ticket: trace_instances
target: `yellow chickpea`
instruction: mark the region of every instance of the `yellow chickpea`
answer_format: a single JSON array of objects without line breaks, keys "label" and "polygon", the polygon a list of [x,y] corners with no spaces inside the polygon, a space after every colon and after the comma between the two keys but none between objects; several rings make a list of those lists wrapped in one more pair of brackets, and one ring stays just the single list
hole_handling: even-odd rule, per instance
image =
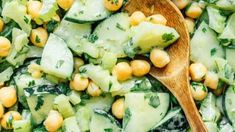
[{"label": "yellow chickpea", "polygon": [[164,16],[160,14],[158,14],[150,16],[146,19],[150,22],[156,24],[166,25],[167,24],[167,20]]},{"label": "yellow chickpea", "polygon": [[94,82],[90,81],[90,82],[87,89],[87,93],[92,96],[95,97],[97,97],[101,95],[102,91],[101,90]]},{"label": "yellow chickpea", "polygon": [[0,118],[2,118],[4,114],[4,108],[2,104],[0,102]]},{"label": "yellow chickpea", "polygon": [[119,10],[122,6],[123,2],[123,0],[103,0],[104,4],[107,10],[108,9],[110,11],[115,11]]},{"label": "yellow chickpea", "polygon": [[5,129],[13,129],[12,123],[15,121],[20,120],[22,119],[21,114],[16,111],[8,111],[8,112],[4,114],[2,119],[1,122],[1,126]]},{"label": "yellow chickpea", "polygon": [[143,60],[134,60],[129,64],[131,64],[132,72],[133,75],[139,77],[143,76],[149,73],[151,67],[149,63],[147,61]]},{"label": "yellow chickpea", "polygon": [[119,81],[124,81],[131,78],[132,76],[132,69],[130,65],[126,62],[121,62],[119,63],[115,66],[114,67],[112,71],[112,74],[116,76]]},{"label": "yellow chickpea", "polygon": [[83,60],[80,58],[74,58],[74,66],[76,70],[79,70],[80,67],[85,64]]},{"label": "yellow chickpea", "polygon": [[192,0],[173,0],[174,4],[180,9],[184,9],[190,2]]},{"label": "yellow chickpea", "polygon": [[202,10],[198,3],[194,2],[193,2],[191,6],[187,9],[185,13],[186,15],[187,16],[193,18],[197,18],[201,15],[202,11]]},{"label": "yellow chickpea", "polygon": [[140,11],[135,11],[130,17],[130,22],[132,26],[135,26],[146,20],[146,17],[144,13]]},{"label": "yellow chickpea", "polygon": [[196,82],[201,81],[203,80],[205,75],[206,75],[207,71],[207,68],[201,63],[194,63],[190,65],[189,70],[189,71],[191,78],[193,81],[198,81]]},{"label": "yellow chickpea", "polygon": [[166,66],[170,61],[170,58],[167,52],[163,50],[156,48],[154,48],[150,53],[150,59],[154,66],[158,68],[162,68]]},{"label": "yellow chickpea", "polygon": [[3,20],[0,18],[0,32],[2,32],[4,28],[4,24],[5,25]]},{"label": "yellow chickpea", "polygon": [[16,89],[12,87],[4,87],[0,89],[0,101],[3,105],[4,106],[8,108],[12,106],[16,103],[17,100]]},{"label": "yellow chickpea", "polygon": [[11,43],[7,38],[0,36],[0,57],[4,57],[8,56],[8,55],[10,52],[11,47]]},{"label": "yellow chickpea", "polygon": [[187,26],[189,33],[193,33],[194,31],[195,23],[194,19],[187,17],[185,18],[185,22]]},{"label": "yellow chickpea", "polygon": [[116,100],[112,105],[112,112],[115,117],[119,119],[122,119],[124,114],[124,99],[121,98],[121,99]]},{"label": "yellow chickpea", "polygon": [[57,111],[53,110],[51,110],[48,115],[48,116],[44,122],[44,125],[47,131],[51,132],[55,132],[62,126],[63,122],[63,118],[61,114]]},{"label": "yellow chickpea", "polygon": [[193,82],[191,85],[191,92],[194,99],[200,101],[204,99],[207,95],[207,90],[206,86],[202,85],[204,84],[198,83]]},{"label": "yellow chickpea", "polygon": [[75,74],[75,75],[73,79],[73,80],[70,81],[70,88],[75,90],[78,91],[82,91],[86,90],[89,84],[89,80],[87,78],[83,78],[80,74]]},{"label": "yellow chickpea", "polygon": [[75,0],[57,0],[57,3],[62,9],[67,10],[71,7],[74,1]]},{"label": "yellow chickpea", "polygon": [[27,10],[28,14],[33,18],[31,19],[35,19],[39,17],[41,8],[42,8],[42,3],[40,1],[34,0],[30,0],[27,4]]},{"label": "yellow chickpea", "polygon": [[33,29],[30,36],[30,39],[33,44],[38,47],[44,47],[47,41],[48,37],[48,35],[47,30],[41,27],[35,29]]}]

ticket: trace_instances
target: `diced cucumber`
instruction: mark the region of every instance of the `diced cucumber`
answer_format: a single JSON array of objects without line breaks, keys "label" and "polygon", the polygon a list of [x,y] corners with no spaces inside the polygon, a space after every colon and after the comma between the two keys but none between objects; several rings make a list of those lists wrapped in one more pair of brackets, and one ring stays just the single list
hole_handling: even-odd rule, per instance
[{"label": "diced cucumber", "polygon": [[65,17],[65,20],[76,23],[81,23],[79,24],[86,23],[93,23],[93,22],[101,20],[107,17],[112,13],[110,12],[104,7],[103,0],[75,0],[72,6],[69,10]]},{"label": "diced cucumber", "polygon": [[85,53],[91,57],[93,58],[97,58],[100,57],[100,51],[98,47],[94,44],[91,42],[89,42],[89,40],[85,38],[81,38],[79,41],[79,43],[77,47],[77,51],[79,51],[81,53]]},{"label": "diced cucumber", "polygon": [[6,60],[10,63],[16,67],[18,67],[23,64],[25,60],[27,57],[27,52],[29,51],[28,44],[29,40],[28,42],[28,35],[22,30],[15,28],[13,28],[12,33],[12,40],[13,44],[12,49],[10,53],[7,57]]},{"label": "diced cucumber", "polygon": [[163,119],[159,122],[152,128],[150,129],[153,130],[158,127],[165,123],[173,117],[180,113],[181,112],[181,108],[177,108],[170,110]]},{"label": "diced cucumber", "polygon": [[220,36],[218,37],[221,39],[226,39],[230,40],[235,39],[235,13],[233,13],[230,17],[224,30]]},{"label": "diced cucumber", "polygon": [[121,132],[121,130],[119,122],[113,117],[106,112],[105,111],[96,109],[93,114],[91,119],[90,128],[90,132],[104,132],[108,131],[111,132],[109,131],[116,132]]},{"label": "diced cucumber", "polygon": [[216,7],[209,6],[208,5],[207,10],[209,17],[209,27],[216,31],[218,33],[222,33],[225,27],[226,22],[224,21],[226,21],[226,17],[221,15],[220,10],[215,8]]},{"label": "diced cucumber", "polygon": [[30,33],[32,28],[31,27],[31,19],[27,14],[27,10],[26,6],[21,4],[17,1],[13,0],[15,1],[7,2],[4,6],[2,12],[2,16],[11,18],[12,19],[23,29],[21,30],[24,30],[27,34],[28,36]]},{"label": "diced cucumber", "polygon": [[168,110],[169,106],[169,102],[170,98],[168,93],[154,93],[151,92],[147,93],[129,93],[125,95],[125,112],[123,122],[123,128],[125,132],[132,132],[132,131],[136,132],[140,132],[149,131],[155,125],[164,117]]},{"label": "diced cucumber", "polygon": [[32,130],[32,128],[30,120],[16,120],[18,121],[14,121],[13,124],[14,132],[31,132]]},{"label": "diced cucumber", "polygon": [[[89,24],[79,24],[70,22],[63,19],[60,24],[56,29],[54,33],[55,34],[59,36],[60,38],[64,39],[70,49],[72,49],[75,53],[80,55],[81,54],[83,53],[83,50],[81,46],[80,39],[85,36],[89,36],[89,35],[91,32],[91,25]],[[74,35],[71,35],[72,34]]]},{"label": "diced cucumber", "polygon": [[233,128],[229,123],[228,121],[225,117],[223,118],[222,119],[219,123],[219,128],[220,130],[218,131],[223,132],[232,132],[235,130]]},{"label": "diced cucumber", "polygon": [[27,98],[27,102],[31,113],[32,114],[33,122],[33,123],[37,125],[41,123],[47,116],[49,112],[52,108],[53,106],[53,102],[56,96],[57,95],[47,94],[42,94],[44,95],[36,96],[31,96]]},{"label": "diced cucumber", "polygon": [[217,124],[214,122],[204,122],[205,125],[208,130],[208,132],[218,132]]},{"label": "diced cucumber", "polygon": [[157,47],[164,48],[175,42],[180,36],[179,35],[175,29],[170,27],[157,24],[153,24],[149,22],[142,22],[137,26],[132,28],[132,39],[130,43],[130,48],[136,50],[137,54],[148,53],[153,47]]},{"label": "diced cucumber", "polygon": [[73,70],[73,55],[71,52],[68,48],[66,44],[62,39],[57,36],[53,34],[50,34],[49,38],[45,47],[44,48],[41,61],[41,65],[44,72],[48,73],[61,78],[66,79],[70,78],[72,74]]},{"label": "diced cucumber", "polygon": [[111,52],[105,52],[101,60],[102,67],[105,69],[107,69],[111,71],[116,64],[117,62],[117,55]]},{"label": "diced cucumber", "polygon": [[224,116],[224,112],[222,104],[223,103],[222,99],[223,101],[223,98],[224,97],[220,96],[216,98],[216,107],[218,107],[221,114],[222,113]]},{"label": "diced cucumber", "polygon": [[103,91],[107,92],[111,92],[119,90],[121,87],[115,76],[111,76],[109,71],[104,69],[100,66],[98,65],[89,64],[85,65],[80,68],[80,72],[85,75],[87,76],[99,86]]},{"label": "diced cucumber", "polygon": [[101,43],[97,43],[98,46],[103,48],[104,50],[112,53],[117,55],[118,58],[122,57],[126,57],[126,54],[124,53],[123,46],[128,42],[129,38],[129,32],[130,26],[129,17],[127,13],[120,13],[113,15],[105,20],[96,27],[93,34],[97,35],[99,41],[101,41]]},{"label": "diced cucumber", "polygon": [[216,2],[216,6],[217,6],[222,9],[224,10],[228,10],[235,11],[235,1],[233,0],[219,0]]},{"label": "diced cucumber", "polygon": [[214,70],[216,67],[214,58],[217,57],[224,57],[224,54],[223,49],[219,44],[216,33],[204,22],[202,22],[199,27],[196,31],[192,39],[191,40],[191,48],[190,57],[191,61],[195,62],[199,62],[204,64],[208,69]]},{"label": "diced cucumber", "polygon": [[11,77],[13,73],[13,69],[14,68],[10,67],[8,68],[2,72],[0,74],[0,82],[4,82],[10,80],[10,76]]},{"label": "diced cucumber", "polygon": [[199,111],[202,116],[202,120],[206,122],[216,122],[220,119],[221,115],[219,110],[217,106],[216,108],[216,99],[215,95],[214,95],[210,92],[207,96],[203,101],[200,107]]},{"label": "diced cucumber", "polygon": [[43,50],[44,49],[34,46],[28,46],[29,50],[27,53],[27,58],[41,58]]},{"label": "diced cucumber", "polygon": [[80,130],[77,120],[76,122],[76,117],[75,116],[71,116],[73,117],[66,118],[63,123],[63,126],[62,127],[64,132],[80,132]]},{"label": "diced cucumber", "polygon": [[91,108],[84,106],[83,107],[79,107],[76,113],[76,118],[78,122],[80,128],[82,132],[85,132],[90,130],[90,123],[93,111]]},{"label": "diced cucumber", "polygon": [[75,116],[75,112],[72,106],[69,101],[69,100],[65,95],[61,94],[62,95],[57,96],[54,101],[55,106],[65,119],[66,118],[73,116],[74,114]]},{"label": "diced cucumber", "polygon": [[58,10],[57,1],[55,0],[43,0],[42,3],[42,7],[40,11],[39,18],[45,22],[50,21],[48,20],[52,20],[50,19],[56,15],[57,8]]},{"label": "diced cucumber", "polygon": [[79,93],[74,90],[73,90],[69,93],[68,97],[70,102],[74,105],[76,105],[80,103],[81,102],[80,93]]},{"label": "diced cucumber", "polygon": [[218,75],[220,79],[224,82],[228,84],[233,85],[235,81],[234,80],[234,73],[235,73],[232,69],[232,67],[228,64],[227,60],[220,58],[216,58],[215,60],[217,68]]},{"label": "diced cucumber", "polygon": [[229,65],[232,67],[234,72],[235,72],[235,58],[234,60],[235,53],[235,49],[230,48],[226,48],[226,60],[227,60]]},{"label": "diced cucumber", "polygon": [[223,97],[223,106],[225,114],[229,121],[233,126],[234,128],[235,126],[235,99],[234,101],[235,97],[235,86],[231,86],[228,88],[227,89]]}]

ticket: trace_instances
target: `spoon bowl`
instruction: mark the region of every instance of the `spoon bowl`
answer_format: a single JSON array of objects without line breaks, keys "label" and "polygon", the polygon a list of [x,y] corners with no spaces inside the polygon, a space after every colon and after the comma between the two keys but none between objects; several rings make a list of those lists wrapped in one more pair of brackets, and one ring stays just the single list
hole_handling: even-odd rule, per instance
[{"label": "spoon bowl", "polygon": [[172,45],[166,49],[170,56],[171,62],[164,68],[159,69],[159,68],[152,67],[150,73],[153,77],[157,79],[170,90],[171,93],[176,97],[182,108],[193,132],[206,132],[207,130],[201,118],[197,108],[195,104],[190,91],[189,76],[188,68],[189,66],[189,51],[190,47],[189,43],[190,39],[188,31],[186,26],[184,22],[184,17],[176,6],[169,0],[130,0],[125,7],[125,10],[130,14],[136,11],[141,11],[147,16],[154,14],[161,14],[168,20],[167,25],[176,29],[180,36],[179,40]]}]

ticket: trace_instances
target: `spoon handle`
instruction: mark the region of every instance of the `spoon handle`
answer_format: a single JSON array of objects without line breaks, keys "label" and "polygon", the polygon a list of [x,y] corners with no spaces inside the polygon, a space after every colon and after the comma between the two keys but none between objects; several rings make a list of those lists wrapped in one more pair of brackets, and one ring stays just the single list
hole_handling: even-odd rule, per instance
[{"label": "spoon handle", "polygon": [[204,122],[202,120],[197,108],[193,99],[192,96],[187,96],[192,94],[190,92],[189,90],[191,89],[189,88],[187,89],[182,90],[183,94],[182,94],[176,98],[178,99],[181,106],[182,107],[188,121],[192,130],[194,131],[192,132],[206,132],[208,131],[204,124]]}]

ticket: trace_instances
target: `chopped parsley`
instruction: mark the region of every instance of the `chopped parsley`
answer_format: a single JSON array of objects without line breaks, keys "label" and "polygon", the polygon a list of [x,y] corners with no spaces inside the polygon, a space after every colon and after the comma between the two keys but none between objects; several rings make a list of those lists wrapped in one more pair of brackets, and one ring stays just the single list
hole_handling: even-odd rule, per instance
[{"label": "chopped parsley", "polygon": [[24,20],[27,25],[29,22],[29,18],[28,20],[27,16],[24,16]]},{"label": "chopped parsley", "polygon": [[6,122],[7,127],[12,127],[14,117],[13,119],[13,117],[12,113],[11,113],[8,118]]},{"label": "chopped parsley", "polygon": [[118,23],[116,23],[116,27],[121,30],[124,31],[126,31],[125,28],[124,28]]},{"label": "chopped parsley", "polygon": [[218,49],[214,48],[213,49],[212,48],[210,52],[211,56],[214,56],[216,54],[217,50]]},{"label": "chopped parsley", "polygon": [[208,30],[204,27],[203,29],[202,29],[203,34],[204,33]]},{"label": "chopped parsley", "polygon": [[174,39],[174,37],[173,33],[164,33],[162,37],[162,39],[166,42],[168,42]]},{"label": "chopped parsley", "polygon": [[28,83],[28,87],[31,87],[35,85],[35,81],[33,80]]},{"label": "chopped parsley", "polygon": [[111,89],[113,84],[110,80],[109,85],[109,92]]},{"label": "chopped parsley", "polygon": [[98,36],[96,34],[93,34],[89,35],[87,39],[88,39],[89,42],[94,43],[97,39],[98,41]]},{"label": "chopped parsley", "polygon": [[149,103],[148,104],[154,108],[156,108],[160,105],[160,101],[158,96],[151,96],[149,100]]},{"label": "chopped parsley", "polygon": [[57,62],[56,67],[57,69],[61,67],[64,63],[64,60],[60,60],[58,61]]},{"label": "chopped parsley", "polygon": [[127,125],[130,120],[131,116],[132,116],[131,112],[129,108],[128,107],[125,111],[123,121],[123,128],[126,128]]},{"label": "chopped parsley", "polygon": [[37,103],[35,109],[34,107],[35,111],[36,111],[40,109],[41,107],[41,105],[42,107],[44,103],[43,96],[38,96],[37,99]]},{"label": "chopped parsley", "polygon": [[104,132],[113,132],[113,129],[111,128],[106,128],[105,127]]},{"label": "chopped parsley", "polygon": [[36,43],[40,43],[41,41],[38,35],[36,35],[35,41]]}]

